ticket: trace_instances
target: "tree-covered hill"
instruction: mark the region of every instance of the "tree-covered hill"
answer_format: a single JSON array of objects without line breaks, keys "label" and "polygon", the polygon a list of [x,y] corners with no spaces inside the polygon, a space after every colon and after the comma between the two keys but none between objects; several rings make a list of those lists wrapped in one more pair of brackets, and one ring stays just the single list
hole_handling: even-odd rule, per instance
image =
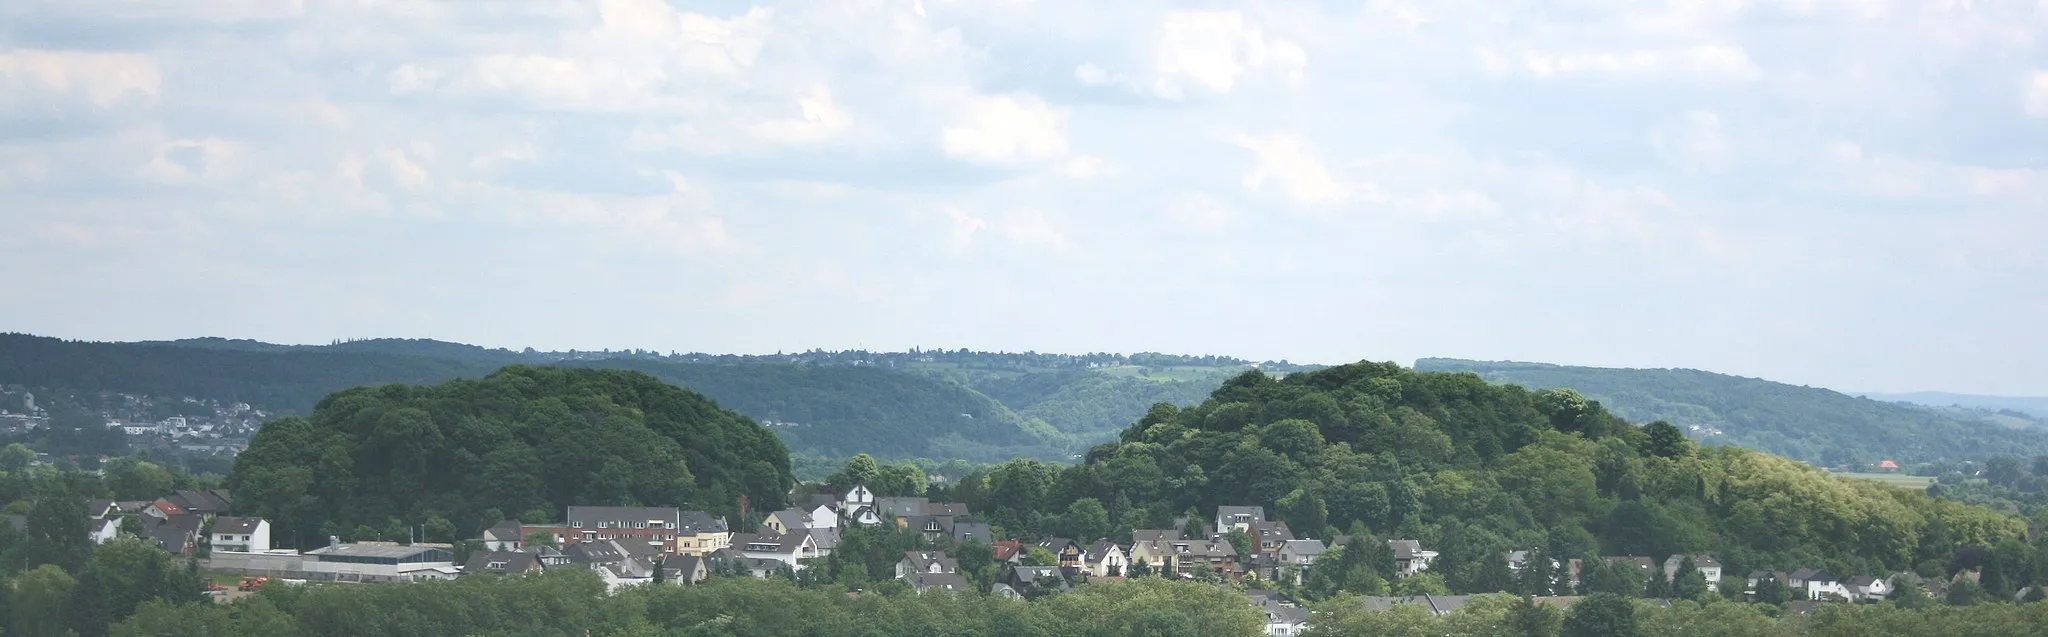
[{"label": "tree-covered hill", "polygon": [[[1159,406],[1114,442],[1091,449],[1086,465],[1050,472],[1014,462],[968,480],[958,489],[976,511],[988,511],[1000,523],[1033,525],[1031,510],[1077,512],[1105,503],[1116,528],[1161,528],[1186,511],[1202,515],[1220,505],[1263,505],[1299,535],[1319,538],[1346,531],[1421,540],[1444,557],[1434,571],[1456,592],[1489,592],[1513,586],[1497,558],[1512,550],[1538,550],[1559,559],[1614,555],[1716,554],[1731,574],[1759,568],[1825,567],[1842,574],[1883,574],[1916,567],[1943,576],[1954,548],[2019,537],[2025,526],[2016,518],[1879,484],[1840,478],[1783,458],[1732,447],[1698,447],[1667,423],[1638,428],[1571,390],[1537,391],[1485,382],[1475,375],[1410,371],[1391,364],[1362,363],[1274,379],[1251,371],[1224,384],[1207,402],[1188,410]],[[1304,586],[1324,593],[1384,590],[1383,576],[1312,571]],[[1038,521],[1057,529],[1060,515]]]},{"label": "tree-covered hill", "polygon": [[171,398],[190,397],[251,404],[273,412],[306,414],[323,395],[353,387],[391,383],[417,384],[481,377],[507,364],[547,364],[639,370],[703,394],[758,421],[770,421],[794,450],[840,458],[863,452],[886,457],[958,458],[984,462],[1020,457],[1063,459],[1113,436],[1155,402],[1193,404],[1248,362],[1216,357],[1021,354],[974,352],[814,352],[753,356],[690,354],[663,355],[642,350],[595,352],[518,352],[422,339],[369,339],[314,346],[209,338],[143,343],[81,342],[19,334],[0,334],[0,382],[88,394],[103,390]]},{"label": "tree-covered hill", "polygon": [[1017,457],[1062,457],[1070,446],[1065,436],[1047,426],[1022,419],[1003,404],[965,386],[942,379],[865,367],[758,363],[730,365],[668,362],[656,360],[612,359],[567,364],[639,371],[711,396],[727,407],[769,423],[793,448],[810,453],[839,457],[863,453],[892,457],[960,458],[978,461],[997,461]]},{"label": "tree-covered hill", "polygon": [[705,397],[628,371],[521,367],[515,365],[478,380],[457,380],[431,386],[389,385],[352,389],[326,397],[308,417],[286,417],[263,427],[239,457],[227,484],[235,492],[238,512],[272,520],[277,538],[354,537],[414,525],[451,525],[464,538],[508,516],[548,519],[571,504],[681,506],[734,515],[741,495],[756,503],[779,503],[792,483],[787,450],[773,434],[741,415],[720,408]]},{"label": "tree-covered hill", "polygon": [[1489,362],[1432,358],[1416,361],[1418,371],[1472,372],[1489,381],[1542,389],[1570,387],[1602,402],[1619,415],[1639,421],[1665,420],[1686,428],[1696,425],[1722,432],[1704,437],[1703,441],[1742,446],[1828,466],[1864,466],[1888,458],[1904,462],[1949,459],[1981,459],[1995,453],[2039,454],[2048,451],[2048,433],[2006,427],[1905,405],[1849,396],[1831,390],[1683,369],[1613,369],[1512,362]]}]

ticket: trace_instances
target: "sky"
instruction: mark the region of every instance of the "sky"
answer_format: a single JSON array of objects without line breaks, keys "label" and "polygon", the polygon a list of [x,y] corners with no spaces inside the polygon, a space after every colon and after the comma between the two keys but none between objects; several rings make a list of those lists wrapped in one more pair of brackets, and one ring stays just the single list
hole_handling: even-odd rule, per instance
[{"label": "sky", "polygon": [[1690,367],[1843,390],[2048,394],[2048,0],[1432,0],[1173,2],[1134,0],[810,0],[790,3],[518,0],[9,0],[0,18],[0,329],[95,341],[221,336],[303,344],[355,337],[428,337],[490,346],[756,353],[821,348],[1170,352],[1328,363],[1437,356],[1635,367]]}]

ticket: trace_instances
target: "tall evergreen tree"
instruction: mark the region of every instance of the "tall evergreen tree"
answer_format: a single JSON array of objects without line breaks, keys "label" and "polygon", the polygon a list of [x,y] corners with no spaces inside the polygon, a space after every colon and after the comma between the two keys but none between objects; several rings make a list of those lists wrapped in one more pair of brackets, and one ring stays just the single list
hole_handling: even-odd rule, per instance
[{"label": "tall evergreen tree", "polygon": [[1672,596],[1676,598],[1698,600],[1704,597],[1708,591],[1708,585],[1703,574],[1698,568],[1692,556],[1684,556],[1680,562],[1671,580]]}]

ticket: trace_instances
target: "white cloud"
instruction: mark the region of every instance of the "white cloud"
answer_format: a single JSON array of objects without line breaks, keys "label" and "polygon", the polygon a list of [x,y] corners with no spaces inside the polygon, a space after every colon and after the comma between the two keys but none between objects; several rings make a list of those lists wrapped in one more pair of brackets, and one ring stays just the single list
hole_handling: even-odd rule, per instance
[{"label": "white cloud", "polygon": [[83,100],[93,106],[107,108],[129,99],[153,101],[159,96],[163,79],[155,60],[144,54],[80,51],[23,50],[0,51],[0,107],[44,96]]},{"label": "white cloud", "polygon": [[1669,163],[1689,171],[1716,171],[1727,167],[1732,159],[1733,152],[1723,128],[1720,116],[1712,111],[1695,110],[1685,113],[1679,122],[1651,134],[1650,143]]},{"label": "white cloud", "polygon": [[1358,186],[1337,179],[1304,140],[1292,135],[1249,136],[1238,135],[1230,138],[1232,142],[1252,152],[1254,156],[1254,165],[1242,178],[1243,187],[1253,191],[1265,191],[1270,187],[1285,197],[1299,204],[1312,205],[1338,203],[1358,193]]},{"label": "white cloud", "polygon": [[1265,30],[1250,25],[1242,12],[1228,11],[1168,11],[1160,20],[1157,37],[1149,53],[1149,76],[1135,79],[1090,61],[1076,66],[1073,75],[1077,82],[1090,86],[1114,86],[1178,101],[1193,94],[1216,95],[1232,93],[1248,75],[1267,74],[1294,85],[1302,81],[1308,52],[1296,41],[1268,35]]},{"label": "white cloud", "polygon": [[1063,251],[1072,247],[1072,242],[1045,214],[1037,210],[1023,210],[1006,215],[995,224],[994,231],[1013,243],[1022,246],[1054,251]]},{"label": "white cloud", "polygon": [[[2028,79],[2023,85],[2026,112],[2032,117],[2048,117],[2048,70],[2035,70],[2030,73]],[[2048,13],[2048,8],[2043,10]]]},{"label": "white cloud", "polygon": [[1035,95],[1018,93],[992,96],[972,96],[964,100],[956,120],[941,131],[942,147],[948,155],[973,162],[1002,165],[1041,161],[1064,156],[1067,151],[1065,112],[1050,106]]},{"label": "white cloud", "polygon": [[1497,75],[1520,75],[1541,79],[1554,79],[1597,76],[1643,78],[1681,77],[1694,79],[1740,81],[1757,79],[1764,75],[1740,45],[1714,44],[1671,49],[1644,49],[1560,52],[1530,49],[1512,53],[1502,53],[1485,47],[1478,51],[1481,67],[1489,73]]},{"label": "white cloud", "polygon": [[1078,180],[1090,180],[1113,176],[1121,172],[1121,167],[1110,163],[1102,158],[1093,156],[1075,156],[1062,163],[1059,169],[1060,174],[1068,178]]},{"label": "white cloud", "polygon": [[810,95],[797,99],[796,104],[800,114],[794,118],[766,121],[754,125],[749,129],[756,137],[778,144],[799,144],[819,142],[840,134],[850,126],[852,117],[835,105],[830,91],[821,87]]}]

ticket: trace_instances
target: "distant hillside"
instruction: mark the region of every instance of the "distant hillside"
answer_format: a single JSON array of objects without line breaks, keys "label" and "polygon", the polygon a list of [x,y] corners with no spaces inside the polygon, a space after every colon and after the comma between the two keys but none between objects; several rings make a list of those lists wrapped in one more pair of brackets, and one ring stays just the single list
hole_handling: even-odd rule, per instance
[{"label": "distant hillside", "polygon": [[1925,391],[1893,394],[1877,393],[1864,393],[1859,395],[1875,400],[1890,402],[1902,402],[1934,407],[1949,407],[1953,406],[1993,411],[2009,410],[2040,418],[2048,418],[2048,397],[2012,397],[1975,395]]},{"label": "distant hillside", "polygon": [[1997,452],[2033,455],[2048,452],[2048,434],[1946,415],[1929,410],[1845,395],[1834,391],[1685,369],[1612,369],[1515,362],[1490,362],[1431,358],[1416,361],[1417,371],[1472,372],[1491,382],[1510,383],[1536,389],[1569,387],[1601,402],[1613,412],[1638,423],[1664,419],[1683,428],[1695,425],[1721,431],[1704,440],[1753,448],[1809,462],[1833,466],[1856,466],[1886,458],[1913,461],[1953,458],[1981,459]]},{"label": "distant hillside", "polygon": [[[797,452],[838,457],[864,452],[880,456],[997,461],[1018,456],[1067,460],[1091,445],[1111,438],[1155,403],[1197,404],[1225,378],[1252,363],[1230,358],[1159,355],[987,353],[962,350],[925,352],[810,352],[768,355],[660,354],[641,350],[610,352],[521,352],[422,339],[370,339],[315,346],[213,338],[137,343],[91,343],[19,334],[0,335],[0,382],[88,393],[101,391],[246,402],[272,411],[307,414],[324,395],[354,387],[392,383],[429,384],[456,378],[479,378],[512,363],[638,370],[703,394],[724,406],[766,423]],[[1304,369],[1281,362],[1268,367],[1283,370]]]}]

